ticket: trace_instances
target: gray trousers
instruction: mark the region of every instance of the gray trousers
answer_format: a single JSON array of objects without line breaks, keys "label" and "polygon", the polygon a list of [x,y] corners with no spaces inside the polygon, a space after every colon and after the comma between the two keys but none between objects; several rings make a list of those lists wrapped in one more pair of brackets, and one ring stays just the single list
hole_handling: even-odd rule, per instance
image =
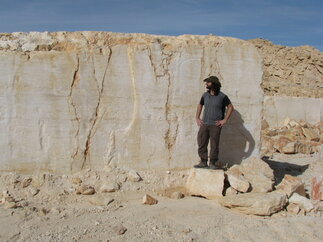
[{"label": "gray trousers", "polygon": [[208,160],[208,147],[209,139],[211,144],[210,156],[210,160],[214,161],[218,161],[219,147],[220,135],[221,131],[221,127],[219,127],[215,125],[201,125],[199,129],[197,138],[198,146],[198,153],[202,161],[203,160]]}]

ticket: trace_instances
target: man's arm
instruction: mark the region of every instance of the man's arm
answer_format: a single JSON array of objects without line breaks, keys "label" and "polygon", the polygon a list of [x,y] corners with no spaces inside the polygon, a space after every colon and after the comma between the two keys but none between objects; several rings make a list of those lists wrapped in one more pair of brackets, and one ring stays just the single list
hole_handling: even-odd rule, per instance
[{"label": "man's arm", "polygon": [[223,120],[216,121],[216,125],[220,127],[222,127],[229,119],[234,109],[233,105],[231,103],[227,106],[227,110],[225,116]]},{"label": "man's arm", "polygon": [[196,114],[196,122],[198,126],[204,125],[203,124],[203,120],[200,119],[200,116],[203,106],[204,105],[198,104]]}]

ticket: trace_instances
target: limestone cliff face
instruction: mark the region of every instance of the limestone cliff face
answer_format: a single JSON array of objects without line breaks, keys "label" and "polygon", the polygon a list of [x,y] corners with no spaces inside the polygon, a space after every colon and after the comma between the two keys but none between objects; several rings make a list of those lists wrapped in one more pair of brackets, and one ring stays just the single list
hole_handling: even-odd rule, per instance
[{"label": "limestone cliff face", "polygon": [[107,164],[137,168],[182,168],[189,167],[198,160],[196,138],[198,128],[195,122],[196,107],[205,89],[202,80],[210,75],[218,75],[222,82],[222,91],[228,95],[237,110],[228,124],[222,129],[221,152],[221,161],[231,163],[240,162],[242,158],[259,152],[260,129],[263,94],[260,86],[262,78],[262,59],[257,50],[252,44],[238,39],[209,36],[182,36],[176,37],[139,34],[123,34],[103,32],[48,33],[24,33],[0,34],[0,149],[2,154],[0,158],[0,169],[26,171],[45,170],[61,172],[74,171],[86,168],[100,169]]}]

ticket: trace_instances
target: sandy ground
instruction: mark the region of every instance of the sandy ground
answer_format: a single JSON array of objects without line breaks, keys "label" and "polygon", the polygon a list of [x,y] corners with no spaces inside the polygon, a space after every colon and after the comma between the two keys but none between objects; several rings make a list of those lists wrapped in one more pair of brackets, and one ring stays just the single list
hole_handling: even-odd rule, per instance
[{"label": "sandy ground", "polygon": [[[182,199],[173,199],[167,196],[173,191],[181,190],[186,181],[188,170],[176,171],[138,171],[143,181],[135,182],[128,180],[128,171],[117,168],[111,168],[98,172],[88,170],[70,176],[60,175],[39,174],[31,176],[8,173],[0,175],[0,188],[9,192],[22,206],[11,210],[0,205],[0,241],[323,241],[323,211],[314,212],[304,215],[295,215],[282,211],[271,216],[256,216],[244,215],[221,206],[215,200],[209,200],[199,197],[186,197]],[[281,180],[284,174],[296,175],[302,178],[306,185],[308,192],[310,192],[310,178],[314,175],[323,173],[323,166],[318,154],[310,155],[284,155],[276,154],[267,161],[275,172],[277,183]],[[75,195],[75,189],[76,185],[71,182],[72,177],[78,177],[86,184],[93,186],[98,193],[92,195]],[[107,183],[118,182],[121,186],[120,190],[112,193],[99,193],[99,187]],[[147,193],[159,200],[157,205],[142,205],[142,196]],[[104,198],[111,202],[103,206],[95,205],[95,200],[100,202]],[[32,181],[29,186],[22,188],[23,180],[30,177]],[[39,193],[34,195],[35,188],[39,189]]]}]

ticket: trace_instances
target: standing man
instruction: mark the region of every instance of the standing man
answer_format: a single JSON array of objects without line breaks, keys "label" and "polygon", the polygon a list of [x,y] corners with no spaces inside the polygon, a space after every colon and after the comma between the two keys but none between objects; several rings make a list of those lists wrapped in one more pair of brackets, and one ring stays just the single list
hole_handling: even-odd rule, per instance
[{"label": "standing man", "polygon": [[[204,80],[206,87],[208,91],[204,93],[197,107],[196,118],[197,125],[199,126],[199,130],[197,139],[198,145],[198,153],[201,159],[200,163],[193,166],[196,168],[208,168],[207,160],[208,162],[208,148],[209,139],[211,143],[210,158],[209,169],[216,169],[216,163],[218,160],[219,148],[219,144],[221,129],[226,123],[230,117],[234,109],[228,96],[220,91],[221,87],[218,77],[214,76],[210,76]],[[204,105],[203,118],[204,119],[200,119],[200,115]]]}]

